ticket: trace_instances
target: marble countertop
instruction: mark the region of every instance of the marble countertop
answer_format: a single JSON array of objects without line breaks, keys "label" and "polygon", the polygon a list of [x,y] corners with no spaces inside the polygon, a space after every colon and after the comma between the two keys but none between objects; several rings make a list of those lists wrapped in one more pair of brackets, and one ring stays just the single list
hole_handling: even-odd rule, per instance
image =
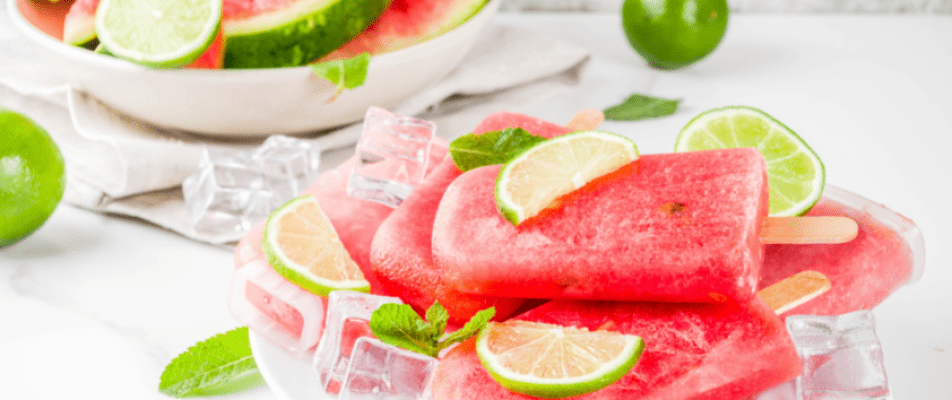
[{"label": "marble countertop", "polygon": [[[799,133],[825,161],[828,182],[877,201],[917,222],[926,240],[926,268],[922,280],[897,292],[874,310],[894,399],[949,399],[952,392],[952,253],[947,249],[952,240],[952,178],[952,128],[952,17],[896,15],[863,16],[779,15],[735,15],[721,47],[707,59],[685,70],[666,72],[650,70],[626,44],[617,14],[507,14],[496,17],[496,23],[516,25],[588,47],[594,56],[579,87],[522,111],[557,122],[566,122],[579,108],[612,106],[634,92],[684,100],[678,113],[667,118],[629,123],[607,122],[602,128],[634,137],[642,153],[669,152],[681,127],[698,113],[716,107],[741,103],[763,109]],[[196,342],[237,326],[224,303],[232,266],[232,248],[200,244],[135,220],[97,214],[62,204],[42,229],[26,240],[0,253],[0,399],[167,399],[157,391],[160,373],[172,358]],[[261,387],[223,399],[277,399],[269,388]],[[326,152],[323,164],[328,169],[351,154],[352,148]]]}]

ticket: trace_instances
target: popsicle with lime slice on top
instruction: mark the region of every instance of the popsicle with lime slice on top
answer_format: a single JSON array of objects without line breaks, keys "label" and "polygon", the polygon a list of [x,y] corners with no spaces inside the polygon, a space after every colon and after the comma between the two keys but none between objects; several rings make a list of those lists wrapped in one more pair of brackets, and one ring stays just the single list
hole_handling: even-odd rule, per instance
[{"label": "popsicle with lime slice on top", "polygon": [[486,166],[464,173],[446,190],[433,225],[433,257],[440,266],[444,282],[463,292],[532,298],[568,298],[634,301],[710,302],[746,299],[754,295],[762,262],[764,243],[834,243],[852,240],[856,233],[856,223],[850,219],[768,218],[768,165],[755,147],[641,156],[628,138],[605,132],[592,131],[575,133],[539,143],[503,166]]}]

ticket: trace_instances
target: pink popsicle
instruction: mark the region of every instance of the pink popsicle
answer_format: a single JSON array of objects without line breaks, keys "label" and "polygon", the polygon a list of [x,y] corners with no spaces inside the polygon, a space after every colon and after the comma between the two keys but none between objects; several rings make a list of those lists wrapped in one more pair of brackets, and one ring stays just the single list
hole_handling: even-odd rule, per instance
[{"label": "pink popsicle", "polygon": [[[427,177],[382,224],[375,235],[371,248],[370,263],[374,273],[387,291],[396,294],[422,314],[436,300],[447,309],[452,323],[462,324],[478,311],[492,306],[496,307],[496,319],[506,318],[524,302],[520,299],[464,294],[442,283],[439,268],[433,263],[431,248],[432,228],[438,205],[447,187],[462,173],[448,156]],[[515,127],[519,127],[539,136],[552,137],[569,132],[568,128],[522,114],[501,112],[489,116],[472,131],[480,133]]]},{"label": "pink popsicle", "polygon": [[[773,244],[765,246],[765,255],[759,287],[763,288],[789,276],[805,270],[819,271],[828,277],[832,285],[829,291],[806,303],[781,314],[782,318],[794,314],[836,315],[864,309],[872,309],[897,289],[915,277],[916,268],[912,246],[907,237],[921,239],[914,225],[897,214],[840,189],[828,187],[824,196],[807,215],[848,216],[859,223],[859,232],[855,240],[840,244],[821,244],[793,245]],[[899,232],[880,216],[870,214],[871,209],[878,209],[883,214],[898,220],[914,232]]]},{"label": "pink popsicle", "polygon": [[433,230],[433,252],[435,261],[441,267],[444,281],[462,292],[533,298],[570,298],[631,301],[709,302],[751,298],[755,292],[763,255],[759,234],[768,206],[765,162],[756,149],[749,148],[641,156],[639,172],[632,166],[610,178],[590,184],[562,199],[561,206],[542,218],[514,226],[497,211],[493,189],[500,166],[483,167],[463,174],[448,188],[438,210]]},{"label": "pink popsicle", "polygon": [[[761,300],[754,298],[745,305],[602,302],[555,300],[521,315],[517,319],[596,329],[604,329],[642,336],[647,346],[640,360],[630,372],[609,387],[574,398],[606,400],[701,400],[705,399],[732,400],[744,399],[797,376],[801,370],[801,362],[782,322]],[[531,397],[509,392],[492,379],[475,354],[473,339],[450,351],[439,364],[433,383],[433,398],[444,400],[527,399]]]}]

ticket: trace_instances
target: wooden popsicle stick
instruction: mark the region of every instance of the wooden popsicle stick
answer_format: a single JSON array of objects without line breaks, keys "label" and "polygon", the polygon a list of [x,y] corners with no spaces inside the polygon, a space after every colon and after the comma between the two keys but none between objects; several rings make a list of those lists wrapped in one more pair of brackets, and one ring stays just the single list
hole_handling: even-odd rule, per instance
[{"label": "wooden popsicle stick", "polygon": [[600,124],[604,121],[604,116],[603,112],[597,109],[583,109],[578,112],[565,126],[573,131],[596,130]]},{"label": "wooden popsicle stick", "polygon": [[831,283],[825,275],[817,271],[807,270],[799,273],[787,278],[759,291],[757,294],[766,304],[778,314],[781,314],[810,300],[831,289]]},{"label": "wooden popsicle stick", "polygon": [[769,217],[765,218],[760,235],[761,242],[765,244],[816,244],[820,243],[827,244],[844,243],[852,240],[858,235],[858,224],[852,219],[847,217],[833,216],[811,216],[807,217]]}]

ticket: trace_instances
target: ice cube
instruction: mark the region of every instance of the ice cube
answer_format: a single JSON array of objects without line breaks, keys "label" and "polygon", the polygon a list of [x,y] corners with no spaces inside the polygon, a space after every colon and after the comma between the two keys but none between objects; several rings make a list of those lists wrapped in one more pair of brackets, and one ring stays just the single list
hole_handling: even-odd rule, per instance
[{"label": "ice cube", "polygon": [[425,176],[431,143],[435,135],[436,126],[433,122],[404,116],[376,107],[370,107],[365,115],[362,134],[356,146],[357,161],[350,176],[347,189],[350,196],[378,202],[393,207],[398,206]]},{"label": "ice cube", "polygon": [[272,201],[272,208],[276,208],[297,196],[316,181],[319,175],[320,155],[320,149],[311,142],[282,135],[272,135],[250,155],[257,164],[273,194]]},{"label": "ice cube", "polygon": [[351,358],[353,345],[359,337],[372,336],[368,326],[372,313],[383,304],[392,303],[403,303],[398,297],[382,296],[350,291],[332,291],[328,297],[327,313],[323,334],[315,352],[312,364],[319,386],[329,393],[338,393],[346,373]]},{"label": "ice cube", "polygon": [[866,400],[892,400],[884,367],[882,349],[875,332],[875,323],[872,313],[867,309],[837,316],[821,316],[799,315],[788,317],[786,321],[787,327],[803,361],[803,373],[796,381],[797,397],[801,400],[831,400],[835,399]]},{"label": "ice cube", "polygon": [[374,338],[361,337],[356,340],[339,396],[341,400],[382,400],[418,400],[429,399],[429,382],[437,365],[438,359],[386,344]]},{"label": "ice cube", "polygon": [[290,282],[276,272],[263,260],[258,259],[250,262],[233,272],[228,297],[228,306],[234,318],[247,326],[253,331],[289,353],[301,357],[309,357],[319,338],[324,323],[325,309],[322,298],[309,292]]},{"label": "ice cube", "polygon": [[202,154],[197,171],[183,182],[182,189],[189,216],[189,225],[197,231],[221,233],[228,232],[245,232],[270,213],[272,196],[264,177],[254,161],[245,153],[206,148]]}]

